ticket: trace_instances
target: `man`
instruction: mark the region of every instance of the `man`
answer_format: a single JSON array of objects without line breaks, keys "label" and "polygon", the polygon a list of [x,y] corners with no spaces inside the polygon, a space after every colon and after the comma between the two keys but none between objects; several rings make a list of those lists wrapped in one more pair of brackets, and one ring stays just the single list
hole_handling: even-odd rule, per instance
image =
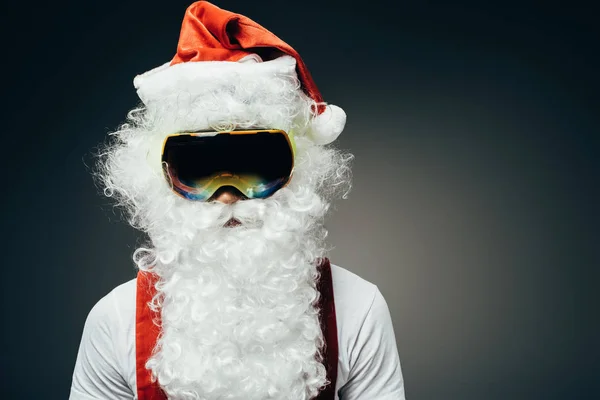
[{"label": "man", "polygon": [[94,306],[86,320],[72,382],[70,399],[220,399],[251,400],[282,399],[404,400],[403,380],[389,309],[376,286],[325,259],[326,247],[323,219],[333,198],[348,191],[351,156],[328,146],[341,133],[347,117],[339,107],[325,104],[303,61],[293,48],[247,17],[225,11],[203,0],[192,4],[186,12],[175,57],[168,63],[135,78],[134,83],[144,106],[129,113],[128,121],[112,135],[114,140],[101,155],[98,174],[107,195],[114,197],[127,211],[130,224],[148,234],[151,243],[133,254],[139,271],[137,278],[114,289]]}]

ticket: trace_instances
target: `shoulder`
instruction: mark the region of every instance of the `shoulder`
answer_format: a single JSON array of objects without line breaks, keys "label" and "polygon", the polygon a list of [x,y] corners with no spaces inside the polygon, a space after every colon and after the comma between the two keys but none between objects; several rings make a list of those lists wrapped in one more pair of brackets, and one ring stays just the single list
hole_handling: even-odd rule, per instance
[{"label": "shoulder", "polygon": [[338,265],[331,264],[332,277],[333,283],[334,296],[336,303],[336,312],[354,315],[355,317],[366,316],[367,313],[379,291],[376,285],[354,273]]},{"label": "shoulder", "polygon": [[130,324],[126,315],[135,312],[135,285],[135,279],[117,286],[95,303],[88,314],[85,322],[73,375],[70,399],[82,399],[99,398],[124,399],[131,398],[132,393],[128,371],[130,369],[127,362],[128,354],[127,350],[130,340],[123,340],[129,338]]},{"label": "shoulder", "polygon": [[375,301],[379,295],[379,291],[376,285],[354,273],[338,265],[331,264],[336,317],[338,332],[338,339],[342,347],[347,346],[347,350],[354,343],[359,332],[363,326]]},{"label": "shoulder", "polygon": [[390,311],[387,303],[378,286],[371,282],[346,269],[336,265],[331,264],[334,295],[337,319],[347,328],[344,333],[353,332],[357,334],[357,330],[369,331],[369,325],[375,325],[381,328],[387,327],[392,328],[391,321]]},{"label": "shoulder", "polygon": [[136,281],[138,279],[134,278],[115,287],[99,300],[95,304],[90,311],[86,321],[86,325],[94,326],[99,325],[107,325],[105,324],[116,325],[122,323],[124,319],[122,318],[135,311]]},{"label": "shoulder", "polygon": [[135,309],[135,295],[137,278],[134,278],[115,287],[99,300],[96,303],[92,308],[88,316],[89,322],[98,322],[104,320],[109,320],[114,319],[126,312],[128,308]]},{"label": "shoulder", "polygon": [[113,301],[116,301],[121,310],[125,305],[129,305],[130,307],[135,308],[135,303],[137,282],[137,278],[134,278],[115,287],[108,295],[108,296],[112,297]]},{"label": "shoulder", "polygon": [[338,377],[337,387],[342,398],[351,400],[358,399],[404,399],[404,391],[403,380],[392,321],[387,303],[376,285],[357,275],[339,266],[332,264],[332,272],[339,348]]}]

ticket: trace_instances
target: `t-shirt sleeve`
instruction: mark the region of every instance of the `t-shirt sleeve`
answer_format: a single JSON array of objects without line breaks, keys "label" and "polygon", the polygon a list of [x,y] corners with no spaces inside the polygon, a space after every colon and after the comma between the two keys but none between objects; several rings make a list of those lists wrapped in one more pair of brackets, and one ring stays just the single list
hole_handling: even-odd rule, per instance
[{"label": "t-shirt sleeve", "polygon": [[119,321],[112,293],[106,296],[96,303],[89,313],[85,322],[74,370],[69,400],[105,400],[109,399],[120,400],[132,400],[134,396],[120,370],[119,356],[115,350],[113,333],[117,327]]},{"label": "t-shirt sleeve", "polygon": [[405,400],[404,384],[392,321],[388,306],[380,291],[376,288],[372,304],[359,331],[355,344],[351,350],[350,358],[351,362],[348,382],[339,391],[340,400]]}]

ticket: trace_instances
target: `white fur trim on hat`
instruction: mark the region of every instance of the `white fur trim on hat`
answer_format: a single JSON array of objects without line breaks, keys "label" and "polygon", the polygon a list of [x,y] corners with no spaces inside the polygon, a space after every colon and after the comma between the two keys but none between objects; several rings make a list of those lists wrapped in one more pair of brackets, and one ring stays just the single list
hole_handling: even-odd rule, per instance
[{"label": "white fur trim on hat", "polygon": [[[238,62],[218,61],[188,62],[171,65],[167,63],[135,77],[133,82],[139,97],[148,109],[165,111],[170,118],[165,121],[172,130],[202,130],[230,121],[235,123],[250,120],[263,123],[272,128],[287,129],[293,121],[286,121],[284,117],[290,113],[290,104],[284,103],[292,100],[285,90],[297,90],[298,96],[307,96],[299,85],[295,58],[286,55],[265,62],[257,54],[250,54]],[[327,144],[335,140],[342,131],[346,121],[346,114],[341,108],[328,104],[322,113],[314,116],[307,134],[316,144]],[[259,116],[263,120],[255,121],[255,116]]]},{"label": "white fur trim on hat", "polygon": [[189,62],[172,65],[166,63],[160,66],[135,77],[133,82],[139,96],[145,105],[149,106],[155,102],[164,102],[173,96],[177,96],[182,93],[189,93],[192,99],[206,93],[203,89],[207,82],[215,78],[224,79],[235,76],[254,77],[264,77],[280,75],[296,75],[295,71],[296,65],[295,59],[290,56],[283,56],[273,60],[265,62],[257,55],[250,55],[237,62],[217,61]]},{"label": "white fur trim on hat", "polygon": [[262,62],[258,56],[247,56],[242,62],[218,61],[187,62],[172,65],[166,64],[137,76],[134,80],[138,95],[149,111],[158,117],[163,130],[176,131],[213,129],[217,130],[257,126],[289,131],[298,121],[294,120],[295,109],[301,102],[302,97],[307,98],[300,88],[296,70],[296,60],[290,56],[283,56],[273,60]]}]

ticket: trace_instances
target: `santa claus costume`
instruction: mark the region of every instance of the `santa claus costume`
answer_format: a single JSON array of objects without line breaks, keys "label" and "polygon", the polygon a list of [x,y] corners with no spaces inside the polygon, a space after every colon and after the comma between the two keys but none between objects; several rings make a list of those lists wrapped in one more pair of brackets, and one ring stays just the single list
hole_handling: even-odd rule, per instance
[{"label": "santa claus costume", "polygon": [[[349,192],[351,156],[330,145],[342,131],[347,117],[341,108],[325,103],[303,60],[293,48],[249,18],[222,9],[208,2],[198,1],[186,10],[176,54],[172,60],[133,79],[142,104],[131,112],[99,155],[97,175],[106,193],[122,206],[130,223],[147,234],[150,242],[133,253],[138,277],[115,288],[95,305],[86,319],[72,381],[70,400],[166,399],[231,400],[404,400],[403,379],[389,310],[377,286],[328,261],[323,220],[333,199]],[[231,204],[211,200],[225,185],[239,191],[245,199]]]}]

